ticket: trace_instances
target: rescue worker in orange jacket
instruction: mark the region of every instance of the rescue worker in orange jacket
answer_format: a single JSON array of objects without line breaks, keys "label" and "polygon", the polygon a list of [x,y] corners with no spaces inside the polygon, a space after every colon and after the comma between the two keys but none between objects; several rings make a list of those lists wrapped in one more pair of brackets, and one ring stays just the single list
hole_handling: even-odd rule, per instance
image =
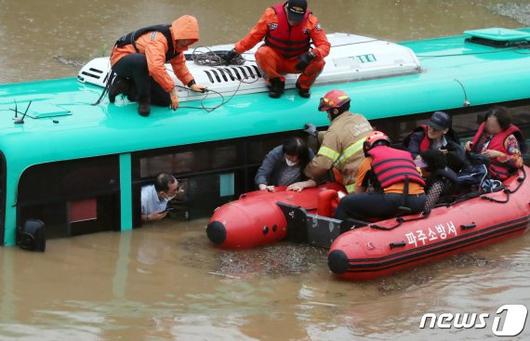
[{"label": "rescue worker in orange jacket", "polygon": [[[301,73],[296,83],[300,96],[307,98],[310,97],[310,87],[325,66],[324,58],[329,54],[330,48],[325,32],[320,26],[318,20],[307,7],[307,0],[289,0],[284,3],[279,3],[265,10],[258,22],[244,38],[235,44],[234,49],[225,57],[228,63],[239,55],[251,49],[265,37],[265,42],[255,53],[256,62],[264,73],[269,85],[269,95],[273,98],[278,98],[283,94],[285,83],[284,75],[288,73]],[[312,43],[315,48],[310,48]]]},{"label": "rescue worker in orange jacket", "polygon": [[[366,157],[360,166],[356,180],[356,193],[345,196],[340,202],[336,212],[336,218],[343,220],[350,218],[364,220],[372,218],[379,218],[383,219],[398,216],[403,208],[403,213],[419,213],[424,209],[426,198],[424,191],[425,183],[416,166],[410,152],[390,147],[390,140],[387,135],[379,131],[372,131],[363,143],[363,150]],[[374,191],[366,192],[368,186],[373,187]]]},{"label": "rescue worker in orange jacket", "polygon": [[139,102],[139,115],[146,116],[150,114],[150,104],[162,106],[169,106],[174,110],[178,109],[179,102],[175,83],[166,71],[165,63],[170,63],[175,74],[180,81],[196,92],[205,92],[205,87],[197,84],[186,66],[183,52],[187,50],[189,46],[199,40],[199,31],[197,19],[192,16],[186,15],[177,19],[170,25],[159,25],[142,28],[120,38],[112,49],[111,60],[112,69],[117,75],[109,89],[109,100],[113,103],[117,95],[121,93],[127,95],[130,100]]},{"label": "rescue worker in orange jacket", "polygon": [[[318,182],[322,180],[328,172],[334,167],[339,171],[342,178],[342,182],[346,189],[350,193],[355,191],[355,179],[358,167],[364,158],[362,147],[365,139],[372,130],[372,127],[365,117],[359,114],[354,114],[348,111],[350,107],[350,99],[348,95],[342,91],[338,90],[332,90],[320,99],[319,111],[327,111],[331,124],[327,131],[318,133],[318,138],[320,143],[320,147],[317,154],[305,168],[305,172],[306,176]],[[307,130],[311,134],[316,134],[316,129],[311,124]]]}]

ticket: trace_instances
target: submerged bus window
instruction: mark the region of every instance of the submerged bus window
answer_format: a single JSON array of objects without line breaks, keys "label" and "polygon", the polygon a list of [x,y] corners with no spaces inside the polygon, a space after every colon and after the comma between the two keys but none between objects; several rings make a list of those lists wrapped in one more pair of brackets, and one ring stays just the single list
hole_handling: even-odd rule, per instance
[{"label": "submerged bus window", "polygon": [[47,225],[47,236],[64,236],[95,232],[105,230],[119,229],[120,223],[120,200],[119,163],[117,155],[93,158],[56,162],[33,166],[24,171],[19,181],[17,204],[19,209],[18,220],[19,225],[28,219],[40,219]]}]

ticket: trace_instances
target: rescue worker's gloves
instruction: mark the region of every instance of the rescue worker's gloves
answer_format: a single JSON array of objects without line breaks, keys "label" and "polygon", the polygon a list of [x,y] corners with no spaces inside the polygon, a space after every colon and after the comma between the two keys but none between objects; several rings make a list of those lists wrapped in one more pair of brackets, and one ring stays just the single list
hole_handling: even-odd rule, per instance
[{"label": "rescue worker's gloves", "polygon": [[240,54],[235,51],[235,49],[231,49],[226,55],[225,58],[225,64],[227,65],[231,65],[233,60],[241,56],[240,55]]},{"label": "rescue worker's gloves", "polygon": [[318,136],[318,132],[314,124],[310,123],[306,123],[304,126],[304,132],[305,132],[310,135],[316,137]]},{"label": "rescue worker's gloves", "polygon": [[314,53],[310,51],[307,51],[307,52],[298,57],[298,62],[296,65],[296,69],[300,71],[304,71],[306,67],[310,64],[315,57],[316,57]]}]

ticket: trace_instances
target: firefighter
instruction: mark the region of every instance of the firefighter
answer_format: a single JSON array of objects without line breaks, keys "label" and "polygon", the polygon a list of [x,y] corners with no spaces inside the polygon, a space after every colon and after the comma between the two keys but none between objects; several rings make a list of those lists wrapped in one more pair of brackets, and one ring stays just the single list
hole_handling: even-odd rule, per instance
[{"label": "firefighter", "polygon": [[[426,198],[424,191],[425,183],[416,166],[410,152],[390,147],[390,140],[387,135],[379,131],[373,131],[368,136],[363,144],[363,150],[366,157],[360,166],[356,180],[356,193],[345,196],[340,202],[336,212],[336,218],[343,220],[350,218],[364,220],[374,218],[384,219],[396,216],[402,213],[419,213],[424,209]],[[366,192],[368,187],[374,188],[371,192]]]},{"label": "firefighter", "polygon": [[[310,98],[310,87],[325,66],[324,58],[329,54],[330,44],[327,39],[325,32],[321,27],[317,19],[308,8],[306,0],[289,0],[284,3],[279,3],[265,10],[258,22],[244,38],[235,44],[234,49],[228,53],[226,59],[227,63],[252,48],[264,38],[264,43],[255,53],[256,62],[264,73],[269,87],[269,97],[278,98],[283,94],[285,83],[284,75],[288,73],[300,74],[296,83],[299,95],[305,98]],[[310,48],[312,43],[315,48]]]},{"label": "firefighter", "polygon": [[160,25],[145,27],[121,37],[114,46],[111,55],[111,61],[112,69],[117,75],[109,89],[109,99],[112,104],[118,94],[126,94],[130,100],[139,102],[138,112],[141,116],[148,116],[150,112],[150,105],[170,106],[173,110],[177,109],[179,104],[176,85],[166,71],[165,63],[170,63],[178,79],[192,90],[198,92],[205,92],[205,86],[196,84],[194,78],[186,66],[184,52],[192,44],[199,40],[199,31],[197,19],[192,16],[186,15],[177,19],[170,25]]},{"label": "firefighter", "polygon": [[[305,175],[319,183],[333,167],[337,169],[341,176],[341,181],[349,193],[355,192],[355,179],[358,167],[364,158],[362,147],[365,139],[373,129],[367,119],[362,115],[349,112],[350,106],[350,99],[348,95],[342,91],[338,90],[332,90],[320,99],[319,111],[326,111],[331,124],[327,131],[318,133],[318,138],[320,143],[320,147],[317,154],[310,163],[305,167]],[[316,128],[312,125],[306,125],[310,128],[306,130],[311,134],[316,134]]]}]

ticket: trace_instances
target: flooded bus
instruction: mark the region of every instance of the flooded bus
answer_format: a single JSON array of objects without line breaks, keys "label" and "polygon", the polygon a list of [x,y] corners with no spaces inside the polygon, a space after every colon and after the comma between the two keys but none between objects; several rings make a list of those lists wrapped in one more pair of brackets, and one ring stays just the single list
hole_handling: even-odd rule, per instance
[{"label": "flooded bus", "polygon": [[[478,126],[477,120],[491,105],[500,104],[510,108],[516,124],[528,134],[530,127],[530,76],[530,58],[525,43],[530,36],[530,29],[520,29],[516,39],[509,31],[497,29],[468,32],[462,35],[406,42],[397,44],[349,34],[331,34],[332,51],[309,99],[299,97],[294,87],[296,78],[292,75],[287,76],[285,96],[273,100],[266,95],[266,85],[250,53],[244,66],[194,66],[191,56],[188,67],[198,82],[215,91],[202,95],[180,90],[181,107],[176,111],[155,107],[149,117],[138,116],[135,104],[121,98],[111,105],[105,99],[100,105],[92,105],[99,96],[110,72],[107,58],[99,58],[88,63],[75,78],[60,79],[0,85],[0,242],[6,246],[16,245],[18,232],[29,222],[40,221],[45,226],[46,238],[71,236],[107,230],[124,231],[140,226],[140,191],[142,186],[151,183],[158,172],[167,172],[182,180],[186,188],[182,204],[186,217],[191,218],[208,215],[216,207],[254,188],[254,174],[265,154],[289,136],[304,136],[303,126],[310,121],[323,130],[329,123],[325,114],[317,111],[320,96],[335,87],[347,92],[352,100],[351,111],[364,114],[377,129],[385,131],[395,141],[399,141],[435,111],[444,110],[453,115],[453,127],[461,137],[471,137]],[[227,50],[227,46],[218,46],[211,49]]]}]

